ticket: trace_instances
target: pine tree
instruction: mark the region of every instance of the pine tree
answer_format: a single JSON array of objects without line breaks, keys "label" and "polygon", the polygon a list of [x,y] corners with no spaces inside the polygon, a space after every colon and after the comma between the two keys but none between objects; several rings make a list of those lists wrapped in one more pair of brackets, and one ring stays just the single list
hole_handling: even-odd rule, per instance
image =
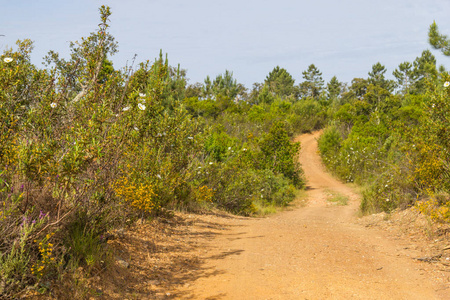
[{"label": "pine tree", "polygon": [[268,75],[265,80],[265,84],[268,88],[268,90],[274,94],[279,96],[282,98],[290,96],[295,94],[295,90],[294,83],[295,81],[292,76],[288,73],[286,69],[276,66]]},{"label": "pine tree", "polygon": [[442,53],[446,56],[450,56],[450,40],[447,35],[440,34],[436,22],[432,22],[434,23],[430,26],[428,37],[429,35],[429,42],[433,47],[435,49],[441,50]]},{"label": "pine tree", "polygon": [[392,72],[397,81],[396,85],[396,88],[400,89],[403,94],[408,94],[410,91],[411,87],[415,82],[416,81],[413,70],[413,65],[409,62],[404,62],[398,65],[400,66]]},{"label": "pine tree", "polygon": [[327,94],[328,100],[334,100],[340,97],[341,94],[343,90],[343,84],[340,82],[338,80],[336,76],[333,76],[329,82],[327,84]]},{"label": "pine tree", "polygon": [[236,79],[233,78],[233,73],[227,70],[226,70],[224,74],[217,75],[215,79],[211,83],[211,79],[208,75],[204,81],[205,83],[203,89],[203,96],[207,98],[214,98],[219,95],[226,97],[230,99],[235,99],[239,95],[241,96],[245,94],[246,89],[242,84],[238,84]]},{"label": "pine tree", "polygon": [[369,74],[369,78],[368,79],[369,83],[382,88],[390,92],[392,92],[393,91],[394,83],[392,80],[387,80],[384,75],[387,71],[384,65],[383,65],[379,62],[378,62],[372,66],[372,71],[367,74]]},{"label": "pine tree", "polygon": [[401,89],[403,94],[418,94],[423,93],[425,88],[426,80],[434,77],[437,75],[436,60],[432,53],[428,49],[422,52],[421,56],[416,58],[413,63],[408,62],[404,62],[399,65],[398,69],[394,70],[393,74],[397,81],[396,86],[397,88]]},{"label": "pine tree", "polygon": [[300,89],[302,93],[302,96],[311,97],[315,99],[318,99],[323,89],[324,81],[322,78],[322,73],[316,67],[314,64],[311,64],[306,71],[302,72],[305,81],[300,84]]}]

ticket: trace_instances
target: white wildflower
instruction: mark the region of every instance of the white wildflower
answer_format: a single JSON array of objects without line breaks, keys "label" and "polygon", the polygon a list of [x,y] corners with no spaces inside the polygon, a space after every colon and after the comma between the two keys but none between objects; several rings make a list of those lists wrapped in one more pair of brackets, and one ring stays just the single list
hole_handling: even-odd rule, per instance
[{"label": "white wildflower", "polygon": [[139,131],[139,130],[135,125],[134,129],[135,131]]},{"label": "white wildflower", "polygon": [[131,108],[128,106],[126,107],[125,107],[121,110],[123,111],[127,111]]},{"label": "white wildflower", "polygon": [[186,138],[192,140],[193,140],[193,137],[189,136],[189,137]]},{"label": "white wildflower", "polygon": [[142,93],[139,93],[139,96],[142,97],[146,97],[146,94]]},{"label": "white wildflower", "polygon": [[145,110],[146,108],[146,106],[144,104],[140,103],[139,102],[138,107],[140,110]]},{"label": "white wildflower", "polygon": [[5,59],[3,60],[5,63],[9,63],[13,61],[13,59],[9,57],[5,57],[7,58],[3,58]]},{"label": "white wildflower", "polygon": [[212,165],[213,163],[214,162],[209,162],[209,165]]},{"label": "white wildflower", "polygon": [[53,102],[49,105],[53,108],[56,108],[57,106],[57,104]]},{"label": "white wildflower", "polygon": [[446,81],[444,84],[444,87],[448,87],[450,84],[450,82]]}]

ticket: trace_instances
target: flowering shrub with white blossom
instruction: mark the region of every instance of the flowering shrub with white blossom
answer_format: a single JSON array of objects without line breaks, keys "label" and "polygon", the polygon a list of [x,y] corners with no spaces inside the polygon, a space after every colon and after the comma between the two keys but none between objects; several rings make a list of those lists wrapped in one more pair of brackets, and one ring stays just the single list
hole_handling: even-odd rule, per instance
[{"label": "flowering shrub with white blossom", "polygon": [[[71,284],[69,278],[83,268],[86,277],[102,271],[108,258],[104,238],[109,231],[141,217],[151,217],[172,209],[194,210],[218,207],[239,214],[251,215],[258,212],[258,205],[284,206],[294,199],[296,190],[304,185],[301,169],[295,160],[301,145],[289,142],[293,133],[292,124],[301,121],[293,111],[286,120],[291,105],[284,101],[265,106],[271,117],[264,119],[246,116],[251,107],[245,102],[236,103],[228,96],[217,95],[207,118],[193,113],[192,105],[212,104],[212,101],[189,103],[184,95],[188,92],[184,71],[170,66],[162,54],[153,62],[142,62],[135,68],[114,69],[109,59],[117,50],[117,44],[108,31],[110,9],[104,5],[100,9],[100,23],[96,32],[72,44],[68,60],[51,50],[45,58],[46,69],[39,69],[29,61],[33,45],[29,40],[17,41],[17,50],[7,49],[0,59],[0,271],[0,298],[18,298],[31,291],[42,293],[50,291],[57,298],[66,298],[74,295],[58,294],[61,290],[76,292],[71,286],[64,289],[65,284]],[[239,118],[246,131],[229,125]],[[227,128],[213,123],[220,114]],[[316,110],[321,106],[307,104]],[[241,85],[234,92],[242,91]]]},{"label": "flowering shrub with white blossom", "polygon": [[18,41],[17,50],[7,49],[0,60],[0,270],[0,297],[16,298],[29,286],[43,292],[48,289],[42,283],[58,279],[64,273],[69,274],[79,266],[86,266],[90,273],[102,268],[102,261],[106,259],[102,236],[115,226],[123,226],[123,220],[159,213],[163,209],[173,209],[195,200],[199,186],[192,186],[193,169],[201,165],[203,128],[199,122],[192,121],[180,104],[169,107],[164,101],[172,86],[168,63],[160,57],[151,65],[142,63],[136,71],[130,69],[114,70],[107,57],[115,53],[117,46],[108,29],[109,7],[102,6],[100,10],[101,22],[97,31],[89,36],[71,44],[71,56],[67,61],[51,50],[45,60],[47,68],[39,69],[29,61],[33,46],[30,40]]},{"label": "flowering shrub with white blossom", "polygon": [[335,113],[333,121],[323,134],[319,141],[319,146],[324,163],[339,177],[349,182],[355,182],[364,186],[361,210],[366,213],[382,211],[390,212],[395,209],[415,206],[436,220],[448,222],[450,218],[450,159],[448,148],[450,150],[450,107],[448,99],[450,99],[450,78],[448,72],[444,70],[438,71],[433,60],[429,59],[428,63],[421,70],[428,70],[414,85],[410,85],[407,90],[398,90],[395,94],[385,90],[377,95],[379,101],[372,101],[373,93],[367,91],[376,89],[373,84],[365,83],[367,92],[358,98],[355,97],[352,90],[348,91],[346,102]]}]

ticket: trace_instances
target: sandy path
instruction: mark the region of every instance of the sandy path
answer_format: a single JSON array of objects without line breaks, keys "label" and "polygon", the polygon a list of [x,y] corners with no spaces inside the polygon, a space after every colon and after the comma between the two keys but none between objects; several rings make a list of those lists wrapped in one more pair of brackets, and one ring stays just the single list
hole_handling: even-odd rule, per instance
[{"label": "sandy path", "polygon": [[[359,197],[347,186],[336,180],[324,171],[317,153],[317,142],[318,132],[313,135],[303,135],[298,138],[302,145],[301,161],[308,181],[308,205],[267,218],[256,219],[248,218],[224,218],[213,222],[219,227],[214,238],[204,244],[203,269],[211,271],[208,276],[201,276],[183,289],[179,290],[178,297],[193,299],[450,299],[448,291],[440,289],[438,282],[420,267],[423,263],[412,259],[400,249],[398,242],[387,236],[386,232],[365,227],[356,223]],[[349,196],[349,205],[344,206],[333,205],[326,200],[330,190]]]}]

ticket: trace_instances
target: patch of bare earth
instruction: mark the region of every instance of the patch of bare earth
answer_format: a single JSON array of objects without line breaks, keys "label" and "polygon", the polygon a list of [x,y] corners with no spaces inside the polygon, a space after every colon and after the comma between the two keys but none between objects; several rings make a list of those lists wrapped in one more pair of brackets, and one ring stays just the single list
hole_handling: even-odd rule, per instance
[{"label": "patch of bare earth", "polygon": [[361,218],[358,223],[364,226],[380,229],[386,232],[389,239],[397,243],[398,255],[406,255],[414,260],[427,263],[422,265],[420,270],[431,273],[436,281],[442,283],[441,290],[450,289],[450,226],[447,224],[442,224],[434,222],[414,208],[411,208],[406,210],[396,211],[390,214],[383,213],[375,214]]},{"label": "patch of bare earth", "polygon": [[[450,299],[449,280],[450,251],[447,228],[431,224],[422,216],[412,210],[398,212],[388,216],[380,214],[362,218],[357,217],[359,197],[350,187],[336,180],[323,169],[317,151],[317,133],[310,135],[302,135],[298,139],[303,144],[300,159],[308,179],[308,204],[303,207],[296,207],[266,218],[244,218],[221,213],[198,215],[177,213],[173,219],[161,219],[139,224],[109,242],[115,253],[117,262],[108,272],[92,282],[90,287],[96,289],[100,298],[109,299]],[[348,205],[337,205],[328,201],[330,192],[349,197]]]},{"label": "patch of bare earth", "polygon": [[208,244],[213,243],[216,237],[229,229],[226,224],[220,221],[230,218],[239,218],[220,212],[202,215],[194,214],[177,213],[171,218],[160,218],[150,221],[140,221],[132,227],[127,230],[115,232],[113,238],[108,241],[108,246],[114,253],[114,264],[108,267],[106,272],[92,279],[87,287],[93,295],[92,299],[174,299],[185,298],[187,294],[181,289],[188,288],[199,278],[205,278],[216,275],[221,272],[204,266],[204,260],[208,259],[206,250]]}]

